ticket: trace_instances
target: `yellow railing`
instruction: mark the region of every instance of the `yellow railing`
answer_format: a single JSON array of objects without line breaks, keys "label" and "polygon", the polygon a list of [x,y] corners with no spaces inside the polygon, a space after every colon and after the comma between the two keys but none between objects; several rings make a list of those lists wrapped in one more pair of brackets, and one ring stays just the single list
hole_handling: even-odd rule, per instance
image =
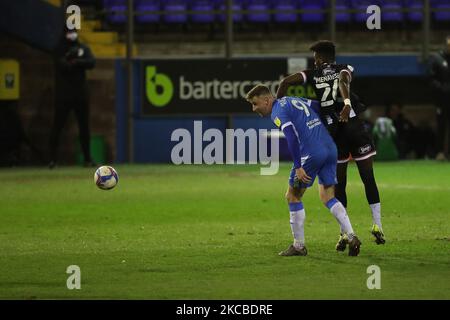
[{"label": "yellow railing", "polygon": [[44,0],[47,2],[55,6],[60,7],[62,5],[62,1],[60,0]]}]

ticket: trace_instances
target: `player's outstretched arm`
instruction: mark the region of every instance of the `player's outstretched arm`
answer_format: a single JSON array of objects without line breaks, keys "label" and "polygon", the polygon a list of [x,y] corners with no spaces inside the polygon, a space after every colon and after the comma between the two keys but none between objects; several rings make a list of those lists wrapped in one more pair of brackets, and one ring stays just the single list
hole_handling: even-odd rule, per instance
[{"label": "player's outstretched arm", "polygon": [[303,75],[300,73],[295,73],[283,78],[280,82],[280,84],[276,94],[276,98],[279,99],[287,95],[287,91],[290,85],[295,84],[302,84],[304,81]]},{"label": "player's outstretched arm", "polygon": [[301,162],[300,145],[292,124],[290,123],[291,124],[286,124],[282,126],[282,130],[286,138],[289,151],[294,163],[294,166],[296,169],[301,167]]},{"label": "player's outstretched arm", "polygon": [[351,78],[349,73],[344,71],[340,73],[339,78],[339,88],[341,95],[341,96],[344,100],[344,107],[340,114],[340,118],[339,120],[343,122],[347,122],[348,120],[351,109],[350,98],[350,86]]}]

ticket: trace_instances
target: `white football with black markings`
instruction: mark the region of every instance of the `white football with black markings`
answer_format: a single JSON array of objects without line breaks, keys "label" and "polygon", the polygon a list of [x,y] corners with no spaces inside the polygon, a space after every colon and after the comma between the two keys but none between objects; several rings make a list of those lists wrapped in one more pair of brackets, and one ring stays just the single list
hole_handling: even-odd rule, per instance
[{"label": "white football with black markings", "polygon": [[113,188],[117,185],[119,179],[116,171],[113,167],[109,166],[100,166],[95,172],[94,177],[94,181],[97,186],[98,187],[103,190],[109,190]]}]

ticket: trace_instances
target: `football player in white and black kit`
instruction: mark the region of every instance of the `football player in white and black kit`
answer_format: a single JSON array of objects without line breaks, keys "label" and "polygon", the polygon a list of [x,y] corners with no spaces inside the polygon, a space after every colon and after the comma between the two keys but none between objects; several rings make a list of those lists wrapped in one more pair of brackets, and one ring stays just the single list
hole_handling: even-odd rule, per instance
[{"label": "football player in white and black kit", "polygon": [[[372,212],[373,222],[371,233],[374,235],[376,244],[384,244],[385,240],[381,222],[381,210],[379,194],[373,171],[373,156],[377,153],[370,133],[366,128],[358,115],[367,109],[357,95],[350,91],[350,84],[355,70],[352,66],[345,64],[335,64],[335,46],[333,42],[325,40],[321,40],[312,45],[309,49],[314,53],[315,67],[288,76],[281,80],[277,93],[277,99],[285,96],[290,85],[308,83],[312,85],[320,104],[320,117],[337,145],[338,153],[336,197],[346,208],[347,204],[346,187],[348,161],[353,158],[356,162],[361,179],[364,184],[366,197]],[[344,251],[348,242],[346,235],[342,231],[335,250]]]}]

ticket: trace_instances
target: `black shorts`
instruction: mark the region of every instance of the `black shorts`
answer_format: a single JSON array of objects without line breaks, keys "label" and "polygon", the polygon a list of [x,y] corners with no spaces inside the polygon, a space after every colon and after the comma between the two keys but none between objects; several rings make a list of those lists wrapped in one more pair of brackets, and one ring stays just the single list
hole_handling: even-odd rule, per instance
[{"label": "black shorts", "polygon": [[339,123],[334,139],[338,150],[338,163],[346,163],[352,158],[356,161],[367,159],[375,155],[376,151],[371,132],[368,129],[364,124],[362,120],[356,117],[357,118],[350,118],[347,123]]}]

